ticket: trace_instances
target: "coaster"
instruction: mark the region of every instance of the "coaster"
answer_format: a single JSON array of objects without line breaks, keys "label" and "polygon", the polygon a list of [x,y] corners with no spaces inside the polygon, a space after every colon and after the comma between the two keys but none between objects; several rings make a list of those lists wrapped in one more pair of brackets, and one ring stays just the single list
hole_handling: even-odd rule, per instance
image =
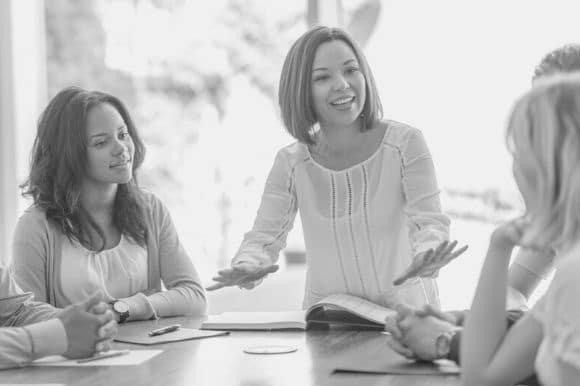
[{"label": "coaster", "polygon": [[254,346],[248,347],[243,349],[244,352],[250,354],[278,354],[291,353],[297,351],[296,347],[281,345],[264,345],[262,346]]}]

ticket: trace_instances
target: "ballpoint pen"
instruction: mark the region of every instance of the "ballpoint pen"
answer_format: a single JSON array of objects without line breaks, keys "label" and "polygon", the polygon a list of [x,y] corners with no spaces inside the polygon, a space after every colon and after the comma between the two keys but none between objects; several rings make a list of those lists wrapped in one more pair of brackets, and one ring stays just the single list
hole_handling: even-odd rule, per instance
[{"label": "ballpoint pen", "polygon": [[95,361],[102,359],[112,358],[115,357],[125,355],[130,353],[130,350],[119,350],[121,351],[107,352],[103,353],[90,357],[82,359],[77,360],[77,363],[81,364],[84,363]]},{"label": "ballpoint pen", "polygon": [[150,331],[149,334],[150,337],[162,335],[168,333],[173,332],[181,328],[181,324],[173,324],[175,325],[171,325],[157,329]]}]

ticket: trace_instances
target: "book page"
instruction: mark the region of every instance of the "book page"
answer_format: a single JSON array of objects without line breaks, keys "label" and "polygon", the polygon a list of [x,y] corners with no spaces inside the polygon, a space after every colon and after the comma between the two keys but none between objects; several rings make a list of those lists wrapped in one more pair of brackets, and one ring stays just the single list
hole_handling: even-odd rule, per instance
[{"label": "book page", "polygon": [[326,305],[335,306],[344,309],[364,318],[383,325],[387,316],[393,316],[396,312],[356,296],[345,294],[334,294],[328,296],[314,305],[311,309],[317,306]]}]

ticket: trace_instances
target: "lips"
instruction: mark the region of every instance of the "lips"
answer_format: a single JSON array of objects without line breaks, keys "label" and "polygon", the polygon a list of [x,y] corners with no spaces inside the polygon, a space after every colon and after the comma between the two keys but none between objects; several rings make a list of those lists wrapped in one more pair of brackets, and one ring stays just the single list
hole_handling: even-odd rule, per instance
[{"label": "lips", "polygon": [[131,159],[127,159],[127,160],[113,164],[110,165],[110,168],[122,167],[130,163],[131,161]]},{"label": "lips", "polygon": [[353,102],[355,98],[354,96],[343,96],[341,97],[336,99],[330,102],[331,105],[336,106],[344,106],[348,104]]}]

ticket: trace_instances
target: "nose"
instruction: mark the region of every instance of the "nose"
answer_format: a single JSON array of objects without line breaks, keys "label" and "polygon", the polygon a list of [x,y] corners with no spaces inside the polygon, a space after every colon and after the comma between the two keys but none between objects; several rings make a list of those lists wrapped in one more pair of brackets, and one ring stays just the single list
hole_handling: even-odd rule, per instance
[{"label": "nose", "polygon": [[113,148],[113,155],[118,157],[119,156],[123,155],[124,153],[128,151],[128,145],[122,141],[117,139],[115,141],[115,145]]},{"label": "nose", "polygon": [[349,88],[349,84],[345,77],[341,75],[337,75],[336,80],[335,78],[334,86],[335,90],[339,91],[342,90],[347,89]]}]

